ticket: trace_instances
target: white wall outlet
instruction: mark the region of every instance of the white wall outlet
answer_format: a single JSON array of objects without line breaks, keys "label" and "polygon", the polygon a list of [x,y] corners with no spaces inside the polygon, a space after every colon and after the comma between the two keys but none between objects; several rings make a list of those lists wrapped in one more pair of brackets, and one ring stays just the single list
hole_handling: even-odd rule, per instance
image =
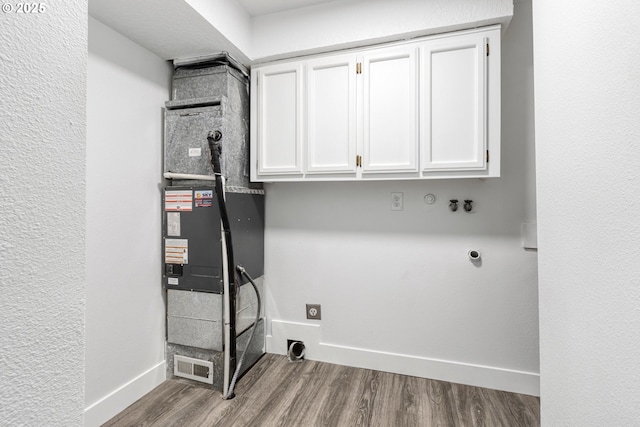
[{"label": "white wall outlet", "polygon": [[401,192],[392,192],[391,195],[391,210],[396,211],[402,211],[403,209],[403,193]]}]

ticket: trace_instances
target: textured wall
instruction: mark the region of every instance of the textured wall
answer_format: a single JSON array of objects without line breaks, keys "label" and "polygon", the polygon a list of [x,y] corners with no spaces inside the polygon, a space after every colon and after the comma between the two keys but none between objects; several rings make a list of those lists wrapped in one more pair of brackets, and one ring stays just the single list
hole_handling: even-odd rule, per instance
[{"label": "textured wall", "polygon": [[638,212],[640,208],[640,58],[638,52],[640,4],[632,0],[618,1],[615,6],[591,1],[588,7],[576,7],[576,2],[552,0],[534,2],[536,135],[540,263],[539,268],[540,310],[541,396],[543,425],[597,426],[608,425],[637,425],[640,417],[640,231]]},{"label": "textured wall", "polygon": [[[443,361],[456,366],[453,370],[460,372],[468,365],[515,371],[530,380],[527,387],[512,382],[508,386],[535,394],[537,390],[538,357],[537,254],[521,248],[520,227],[522,222],[535,220],[532,47],[531,4],[517,4],[513,20],[503,36],[502,93],[502,177],[488,179],[432,180],[425,182],[277,183],[266,186],[265,282],[267,289],[267,315],[270,320],[289,322],[283,331],[273,326],[270,351],[276,351],[287,338],[299,339],[293,323],[321,325],[321,342],[326,344],[322,354],[313,352],[317,342],[308,342],[309,357],[320,357],[347,365],[376,352],[392,355],[378,369],[400,371],[412,357]],[[475,211],[471,214],[449,212],[447,205],[450,198],[475,200]],[[311,322],[305,319],[305,303],[322,303],[322,322]],[[391,192],[404,191],[404,212],[390,211]],[[480,249],[483,259],[482,266],[473,265],[466,256],[469,249]],[[456,380],[494,385],[492,380],[461,374]],[[438,199],[435,205],[424,204],[423,197],[432,192]],[[347,359],[344,354],[354,348],[362,350],[357,358]],[[423,375],[440,374],[424,369]]]},{"label": "textured wall", "polygon": [[87,425],[100,425],[164,379],[164,326],[165,322],[161,275],[161,203],[163,104],[169,99],[172,68],[168,63],[94,19],[89,18],[89,48],[87,114],[87,246],[86,383]]},{"label": "textured wall", "polygon": [[63,3],[49,1],[43,14],[1,13],[0,18],[0,151],[0,205],[2,209],[0,226],[0,425],[65,426],[82,426],[84,361],[85,201],[85,109],[87,5],[84,1],[72,0]]}]

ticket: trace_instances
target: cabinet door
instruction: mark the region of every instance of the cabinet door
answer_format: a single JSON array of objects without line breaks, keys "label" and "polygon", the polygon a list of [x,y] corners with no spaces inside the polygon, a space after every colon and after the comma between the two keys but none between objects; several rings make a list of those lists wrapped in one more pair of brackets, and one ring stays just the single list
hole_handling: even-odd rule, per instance
[{"label": "cabinet door", "polygon": [[426,42],[422,49],[422,65],[421,85],[422,89],[421,128],[421,159],[422,171],[445,170],[482,170],[486,168],[485,158],[486,142],[486,40],[482,34],[471,34]]},{"label": "cabinet door", "polygon": [[417,54],[418,48],[414,45],[380,49],[363,56],[362,62],[364,127],[363,132],[364,146],[362,168],[363,174],[370,172],[417,172],[418,135]]},{"label": "cabinet door", "polygon": [[275,175],[302,174],[302,66],[300,62],[286,64],[280,64],[259,68],[254,72],[253,80],[257,85],[253,92],[258,94],[254,97],[252,108],[254,121],[253,125],[252,140],[253,152],[257,154],[257,175]]},{"label": "cabinet door", "polygon": [[342,55],[311,60],[306,63],[307,69],[307,127],[306,131],[307,151],[307,161],[306,172],[311,173],[356,173],[356,61],[354,55]]}]

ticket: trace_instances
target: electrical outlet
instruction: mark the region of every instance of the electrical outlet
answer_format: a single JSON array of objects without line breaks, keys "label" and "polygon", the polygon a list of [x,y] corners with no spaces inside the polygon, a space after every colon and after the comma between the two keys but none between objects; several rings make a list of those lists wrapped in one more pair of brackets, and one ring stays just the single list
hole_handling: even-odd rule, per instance
[{"label": "electrical outlet", "polygon": [[321,320],[321,305],[319,304],[306,304],[306,309],[307,319],[317,320]]},{"label": "electrical outlet", "polygon": [[402,211],[403,209],[403,193],[401,192],[392,192],[391,195],[391,210],[396,211]]}]

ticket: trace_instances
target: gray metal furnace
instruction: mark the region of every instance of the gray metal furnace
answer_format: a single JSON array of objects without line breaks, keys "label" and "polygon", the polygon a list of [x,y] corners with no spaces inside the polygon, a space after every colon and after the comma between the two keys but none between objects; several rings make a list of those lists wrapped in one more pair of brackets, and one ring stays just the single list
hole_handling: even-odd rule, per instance
[{"label": "gray metal furnace", "polygon": [[177,67],[174,72],[172,101],[166,102],[165,127],[164,174],[169,181],[163,192],[163,285],[167,292],[167,361],[168,377],[175,375],[211,384],[226,393],[239,355],[244,351],[254,324],[256,329],[242,366],[241,373],[247,370],[264,352],[264,322],[262,312],[257,323],[258,298],[246,278],[231,271],[226,263],[225,239],[221,230],[221,219],[207,135],[215,130],[221,137],[220,163],[225,183],[223,192],[233,244],[233,259],[246,269],[261,293],[264,269],[264,193],[260,185],[249,182],[249,88],[247,72],[223,54],[208,61]]}]

